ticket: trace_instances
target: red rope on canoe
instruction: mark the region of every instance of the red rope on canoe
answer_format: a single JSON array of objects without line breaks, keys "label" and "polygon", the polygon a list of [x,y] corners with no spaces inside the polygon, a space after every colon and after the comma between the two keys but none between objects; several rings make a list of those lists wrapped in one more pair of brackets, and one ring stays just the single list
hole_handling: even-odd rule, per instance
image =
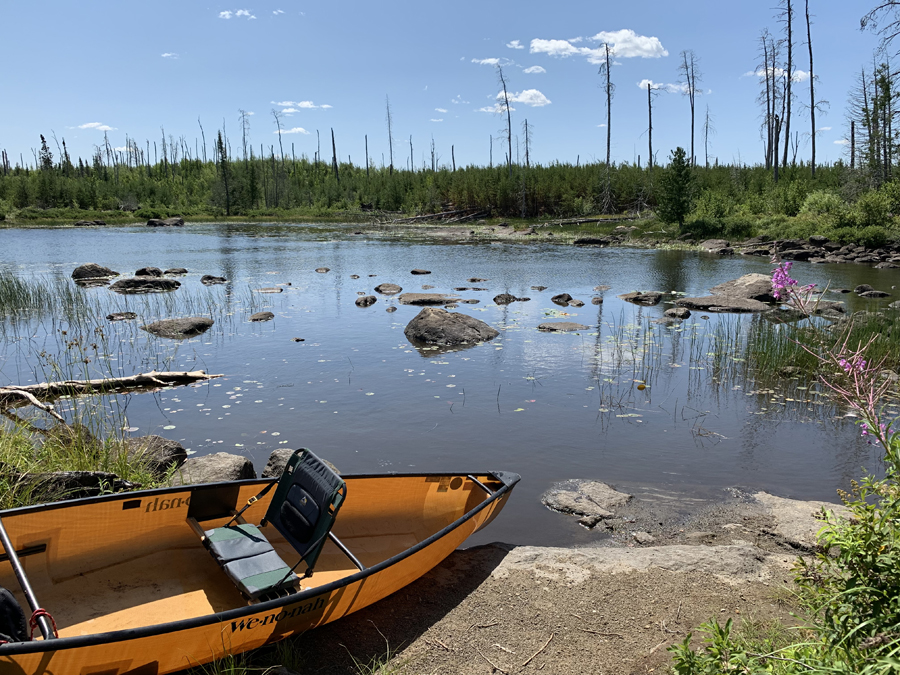
[{"label": "red rope on canoe", "polygon": [[33,641],[34,637],[35,628],[38,628],[38,618],[45,617],[49,619],[52,625],[54,636],[58,638],[58,631],[56,623],[51,614],[46,610],[42,608],[38,608],[33,613],[29,621],[30,632],[30,636]]}]

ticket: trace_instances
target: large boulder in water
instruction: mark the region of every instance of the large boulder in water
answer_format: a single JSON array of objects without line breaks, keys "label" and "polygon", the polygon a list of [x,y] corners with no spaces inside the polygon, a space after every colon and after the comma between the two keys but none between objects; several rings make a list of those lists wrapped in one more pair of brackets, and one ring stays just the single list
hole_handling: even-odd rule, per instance
[{"label": "large boulder in water", "polygon": [[147,227],[179,227],[184,226],[184,219],[180,217],[170,217],[172,218],[160,219],[149,219],[147,223]]},{"label": "large boulder in water", "polygon": [[173,339],[183,339],[193,337],[202,334],[211,327],[214,323],[213,319],[202,317],[191,317],[187,318],[181,318],[165,319],[149,324],[141,326],[140,328],[150,333],[161,337]]},{"label": "large boulder in water", "polygon": [[121,294],[136,294],[166,292],[173,291],[180,287],[181,283],[173,279],[161,278],[149,276],[141,276],[118,280],[109,286],[109,289]]},{"label": "large boulder in water", "polygon": [[444,309],[429,307],[425,307],[409,323],[403,332],[410,341],[442,345],[452,345],[479,342],[490,340],[497,336],[499,332],[484,322],[467,315],[459,313],[451,313]]},{"label": "large boulder in water", "polygon": [[775,302],[777,298],[773,297],[772,276],[764,274],[755,273],[744,275],[737,279],[718,284],[710,289],[711,294],[753,299],[762,302]]},{"label": "large boulder in water", "polygon": [[111,269],[95,263],[88,263],[79,266],[73,271],[71,276],[75,281],[86,279],[104,279],[114,277],[119,275],[119,273]]}]

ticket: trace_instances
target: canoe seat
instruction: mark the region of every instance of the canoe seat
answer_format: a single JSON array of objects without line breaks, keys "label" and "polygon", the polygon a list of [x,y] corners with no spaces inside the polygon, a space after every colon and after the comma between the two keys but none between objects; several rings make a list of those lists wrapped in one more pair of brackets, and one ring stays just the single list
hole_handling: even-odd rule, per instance
[{"label": "canoe seat", "polygon": [[[305,576],[310,576],[321,551],[329,535],[338,511],[346,495],[346,484],[337,473],[309,450],[299,449],[291,455],[278,482],[267,486],[224,526],[204,531],[194,519],[188,521],[198,533],[213,557],[244,595],[253,602],[275,593],[290,592],[299,579],[293,572],[304,561],[307,567]],[[292,566],[284,562],[258,527],[242,520],[241,514],[274,486],[275,492],[260,526],[272,525],[300,555],[299,560]]]}]

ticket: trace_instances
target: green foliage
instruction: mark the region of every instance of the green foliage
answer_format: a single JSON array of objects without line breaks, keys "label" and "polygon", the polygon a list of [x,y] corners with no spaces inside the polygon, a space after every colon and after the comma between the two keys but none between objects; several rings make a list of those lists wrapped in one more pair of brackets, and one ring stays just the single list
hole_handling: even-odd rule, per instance
[{"label": "green foliage", "polygon": [[691,208],[692,196],[692,174],[691,167],[686,158],[685,150],[678,146],[670,155],[670,163],[663,174],[658,197],[658,205],[657,214],[662,221],[668,223],[677,223],[682,227]]},{"label": "green foliage", "polygon": [[853,211],[854,220],[859,227],[869,227],[873,226],[884,227],[889,225],[891,221],[891,200],[889,196],[880,190],[874,190],[863,194],[854,206]]},{"label": "green foliage", "polygon": [[840,196],[829,191],[821,190],[816,190],[808,194],[799,211],[799,215],[816,216],[842,216],[847,210],[847,206]]}]

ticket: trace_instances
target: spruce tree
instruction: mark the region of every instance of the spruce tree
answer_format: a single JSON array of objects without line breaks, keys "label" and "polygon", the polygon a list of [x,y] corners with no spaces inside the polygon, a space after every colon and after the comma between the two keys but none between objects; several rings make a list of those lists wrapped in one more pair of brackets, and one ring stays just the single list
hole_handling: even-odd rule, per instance
[{"label": "spruce tree", "polygon": [[657,216],[663,221],[669,223],[678,223],[679,227],[683,226],[686,217],[691,210],[692,174],[690,165],[686,158],[686,153],[683,148],[677,147],[670,156],[670,164],[663,173],[658,200]]}]

